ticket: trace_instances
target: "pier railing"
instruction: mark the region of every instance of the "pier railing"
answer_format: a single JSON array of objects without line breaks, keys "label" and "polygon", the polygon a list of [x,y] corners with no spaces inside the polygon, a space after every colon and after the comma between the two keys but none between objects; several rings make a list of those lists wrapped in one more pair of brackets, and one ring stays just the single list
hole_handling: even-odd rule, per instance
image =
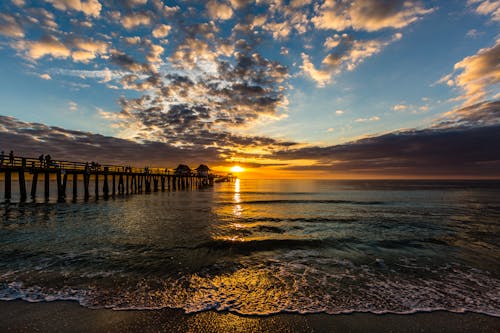
[{"label": "pier railing", "polygon": [[38,169],[59,169],[71,172],[72,171],[102,171],[106,170],[109,172],[119,172],[140,173],[147,171],[147,172],[157,174],[172,174],[174,173],[173,169],[163,168],[151,168],[147,167],[143,168],[119,165],[93,163],[91,162],[80,162],[60,160],[49,160],[30,157],[23,157],[15,156],[12,160],[8,156],[4,156],[3,161],[0,161],[0,168],[15,168]]}]

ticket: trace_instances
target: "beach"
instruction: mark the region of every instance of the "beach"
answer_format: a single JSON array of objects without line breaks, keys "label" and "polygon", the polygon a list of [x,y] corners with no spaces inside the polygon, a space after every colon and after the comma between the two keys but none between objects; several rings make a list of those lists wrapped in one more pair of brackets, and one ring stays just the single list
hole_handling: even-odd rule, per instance
[{"label": "beach", "polygon": [[317,314],[278,314],[266,316],[243,316],[225,312],[210,311],[186,315],[182,311],[173,309],[118,311],[107,309],[89,309],[82,307],[75,302],[55,302],[31,303],[20,301],[0,302],[0,332],[165,332],[361,332],[497,332],[500,327],[500,318],[473,313],[454,313],[442,311],[404,315],[358,313],[337,315]]}]

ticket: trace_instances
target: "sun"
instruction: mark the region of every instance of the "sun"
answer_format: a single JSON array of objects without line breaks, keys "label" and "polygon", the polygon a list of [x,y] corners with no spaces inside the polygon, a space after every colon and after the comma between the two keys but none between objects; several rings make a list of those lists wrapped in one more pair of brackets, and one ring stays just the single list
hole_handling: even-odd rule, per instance
[{"label": "sun", "polygon": [[235,166],[231,167],[230,171],[234,173],[239,173],[244,171],[245,170],[241,167],[237,165],[238,166]]}]

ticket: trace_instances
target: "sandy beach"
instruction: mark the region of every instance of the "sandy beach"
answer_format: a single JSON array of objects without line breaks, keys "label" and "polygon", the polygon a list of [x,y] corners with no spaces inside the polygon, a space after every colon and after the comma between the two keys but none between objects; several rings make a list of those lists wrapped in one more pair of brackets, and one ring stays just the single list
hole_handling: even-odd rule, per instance
[{"label": "sandy beach", "polygon": [[460,314],[441,311],[406,315],[385,314],[381,315],[362,313],[339,315],[315,314],[302,315],[298,314],[281,314],[266,316],[241,316],[230,313],[209,311],[193,314],[185,314],[181,311],[172,309],[154,310],[115,311],[108,309],[95,310],[82,307],[75,302],[30,303],[22,301],[0,302],[0,332],[7,332],[497,332],[500,328],[500,318],[473,313]]}]

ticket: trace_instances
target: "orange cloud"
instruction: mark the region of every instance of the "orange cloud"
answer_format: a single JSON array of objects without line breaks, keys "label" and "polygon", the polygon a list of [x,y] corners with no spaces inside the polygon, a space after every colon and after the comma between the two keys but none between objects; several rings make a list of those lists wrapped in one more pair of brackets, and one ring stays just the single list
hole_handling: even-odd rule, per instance
[{"label": "orange cloud", "polygon": [[80,11],[84,13],[89,16],[99,17],[102,6],[98,0],[45,0],[50,3],[56,8],[60,10],[73,10]]}]

